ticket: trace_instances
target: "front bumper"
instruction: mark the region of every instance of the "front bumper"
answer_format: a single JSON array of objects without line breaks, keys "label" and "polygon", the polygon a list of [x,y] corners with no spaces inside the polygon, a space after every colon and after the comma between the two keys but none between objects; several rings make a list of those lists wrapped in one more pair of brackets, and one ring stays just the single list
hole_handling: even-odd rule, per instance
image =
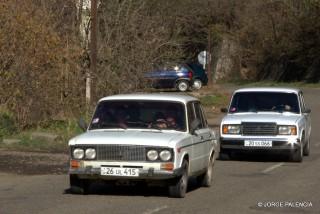
[{"label": "front bumper", "polygon": [[[243,138],[239,139],[229,138],[225,138],[221,137],[220,140],[220,146],[221,150],[239,150],[249,151],[253,150],[274,151],[295,151],[299,149],[301,145],[300,140],[298,139],[291,140],[285,139],[267,139],[269,138],[264,139],[258,138],[259,139],[249,138]],[[245,140],[259,140],[259,141],[263,140],[272,141],[272,147],[265,147],[245,146]]]},{"label": "front bumper", "polygon": [[[76,168],[69,167],[69,175],[76,175],[80,178],[85,179],[91,179],[114,180],[162,180],[174,178],[179,177],[183,172],[181,168],[171,170],[167,170],[161,169],[161,163],[120,163],[100,162],[80,161],[80,167]],[[101,166],[115,167],[124,168],[139,168],[139,177],[121,176],[101,175]]]}]

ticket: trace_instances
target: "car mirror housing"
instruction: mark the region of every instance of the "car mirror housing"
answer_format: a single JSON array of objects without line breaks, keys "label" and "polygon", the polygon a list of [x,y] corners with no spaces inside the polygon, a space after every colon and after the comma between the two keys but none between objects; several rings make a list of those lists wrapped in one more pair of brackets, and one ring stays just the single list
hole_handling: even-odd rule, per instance
[{"label": "car mirror housing", "polygon": [[226,108],[222,108],[219,110],[223,113],[227,113],[228,111],[228,109]]},{"label": "car mirror housing", "polygon": [[307,113],[307,114],[311,113],[311,109],[305,109],[303,113]]},{"label": "car mirror housing", "polygon": [[195,119],[191,122],[190,127],[190,133],[192,134],[196,134],[196,132],[195,132],[198,128],[200,124],[200,120],[199,119]]},{"label": "car mirror housing", "polygon": [[79,127],[84,131],[86,131],[88,126],[87,125],[84,119],[82,118],[80,118],[78,122]]}]

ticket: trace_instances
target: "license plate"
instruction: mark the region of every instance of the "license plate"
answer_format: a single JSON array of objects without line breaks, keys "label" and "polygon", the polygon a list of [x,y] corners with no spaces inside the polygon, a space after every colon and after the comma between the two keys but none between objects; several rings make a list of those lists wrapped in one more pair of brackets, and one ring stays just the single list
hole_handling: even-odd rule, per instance
[{"label": "license plate", "polygon": [[110,167],[101,167],[101,175],[106,176],[119,176],[134,177],[138,177],[139,175],[139,169],[135,168],[128,168]]},{"label": "license plate", "polygon": [[264,140],[245,140],[244,145],[246,147],[272,147],[272,141]]}]

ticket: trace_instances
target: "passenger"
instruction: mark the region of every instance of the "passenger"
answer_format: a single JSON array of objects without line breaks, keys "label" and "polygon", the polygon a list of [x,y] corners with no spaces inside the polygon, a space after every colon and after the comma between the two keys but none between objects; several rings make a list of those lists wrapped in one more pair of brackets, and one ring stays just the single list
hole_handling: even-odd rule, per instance
[{"label": "passenger", "polygon": [[156,128],[163,129],[169,128],[168,127],[167,123],[165,119],[157,119],[155,124],[156,126]]},{"label": "passenger", "polygon": [[118,127],[125,129],[129,128],[128,127],[127,122],[127,116],[126,109],[122,107],[120,108],[119,108],[115,111],[114,118],[115,116],[115,121]]},{"label": "passenger", "polygon": [[166,129],[168,126],[163,113],[161,112],[157,112],[154,117],[154,118],[153,122],[149,124],[148,128],[155,128],[162,129]]},{"label": "passenger", "polygon": [[168,127],[168,128],[173,129],[177,129],[178,127],[176,121],[176,119],[172,116],[167,116],[166,120]]}]

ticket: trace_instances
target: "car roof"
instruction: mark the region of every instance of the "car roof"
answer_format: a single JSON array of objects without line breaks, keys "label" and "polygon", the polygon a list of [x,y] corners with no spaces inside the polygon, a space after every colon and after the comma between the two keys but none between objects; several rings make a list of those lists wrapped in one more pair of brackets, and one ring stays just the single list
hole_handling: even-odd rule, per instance
[{"label": "car roof", "polygon": [[123,94],[108,96],[103,98],[99,100],[99,102],[109,100],[139,100],[158,101],[171,101],[178,102],[187,103],[191,101],[198,101],[198,99],[194,97],[189,95],[185,95],[176,93],[145,93],[137,94],[139,93],[135,94]]},{"label": "car roof", "polygon": [[241,92],[275,92],[290,93],[294,93],[298,94],[300,91],[300,89],[294,88],[289,88],[273,87],[252,87],[248,88],[242,88],[235,91],[234,93]]}]

